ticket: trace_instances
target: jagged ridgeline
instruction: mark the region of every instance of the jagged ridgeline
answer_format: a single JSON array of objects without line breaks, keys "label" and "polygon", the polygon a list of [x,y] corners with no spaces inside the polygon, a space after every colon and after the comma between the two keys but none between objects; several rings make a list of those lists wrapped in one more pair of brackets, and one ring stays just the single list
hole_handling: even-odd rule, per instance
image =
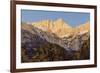
[{"label": "jagged ridgeline", "polygon": [[[66,26],[66,22],[65,24],[62,19],[59,19],[55,21],[55,22],[47,20],[43,21],[35,22],[33,24],[29,24],[23,23],[21,25],[21,61],[22,63],[29,62],[37,62],[54,61],[59,61],[76,60],[82,60],[89,59],[90,57],[90,39],[89,26],[89,22],[87,22],[87,23],[77,27],[73,28],[69,26]],[[55,26],[56,24],[56,28]]]}]

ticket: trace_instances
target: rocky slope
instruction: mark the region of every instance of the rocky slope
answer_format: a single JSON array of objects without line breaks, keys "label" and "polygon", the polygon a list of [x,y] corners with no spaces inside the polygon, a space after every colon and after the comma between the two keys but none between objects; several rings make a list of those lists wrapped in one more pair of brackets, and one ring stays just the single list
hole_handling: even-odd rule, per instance
[{"label": "rocky slope", "polygon": [[22,56],[21,55],[22,62],[32,62],[47,61],[57,61],[68,60],[72,59],[72,58],[74,54],[75,53],[72,53],[60,46],[57,42],[59,40],[61,40],[53,34],[49,34],[37,28],[33,27],[30,25],[22,25],[21,32],[22,33],[21,40]]},{"label": "rocky slope", "polygon": [[[85,31],[87,32],[75,34],[65,37],[66,36],[62,37],[61,37],[63,34],[64,36],[67,31],[68,31],[67,29],[66,32],[62,34],[63,33],[58,33],[61,34],[61,36],[56,35],[58,34],[54,34],[58,32],[58,29],[66,28],[70,29],[68,28],[72,29],[71,27],[67,27],[63,26],[62,27],[63,21],[60,19],[54,22],[55,25],[58,24],[57,27],[58,26],[57,28],[50,25],[49,26],[49,21],[43,21],[42,24],[38,24],[37,26],[35,22],[33,26],[30,24],[22,24],[21,27],[21,40],[22,56],[22,62],[30,62],[47,61],[56,61],[71,60],[88,59],[89,59],[89,37],[90,39],[89,34],[89,32]],[[56,29],[52,31],[51,28],[55,28]],[[62,32],[66,30],[62,30],[61,30]],[[59,24],[58,23],[62,22],[61,24]],[[44,31],[44,27],[46,28]],[[50,28],[48,27],[51,26]],[[51,33],[48,33],[49,32]]]}]

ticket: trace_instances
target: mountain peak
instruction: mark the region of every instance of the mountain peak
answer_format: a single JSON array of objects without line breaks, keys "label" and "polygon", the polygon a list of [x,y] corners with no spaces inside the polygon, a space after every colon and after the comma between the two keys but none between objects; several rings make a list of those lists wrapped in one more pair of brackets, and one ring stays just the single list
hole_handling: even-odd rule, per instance
[{"label": "mountain peak", "polygon": [[86,23],[79,25],[81,26],[76,27],[77,30],[81,32],[85,31],[89,31],[90,29],[90,22],[88,20]]},{"label": "mountain peak", "polygon": [[65,23],[63,19],[61,18],[59,18],[53,21],[51,20],[44,20],[37,22],[33,22],[32,24],[33,26],[42,30],[50,33],[54,33],[56,35],[61,38],[66,37],[73,34],[78,34],[80,32],[89,31],[90,27],[90,22],[89,21],[74,28],[72,28],[69,24]]},{"label": "mountain peak", "polygon": [[59,22],[63,22],[65,21],[61,18],[56,19],[55,21]]}]

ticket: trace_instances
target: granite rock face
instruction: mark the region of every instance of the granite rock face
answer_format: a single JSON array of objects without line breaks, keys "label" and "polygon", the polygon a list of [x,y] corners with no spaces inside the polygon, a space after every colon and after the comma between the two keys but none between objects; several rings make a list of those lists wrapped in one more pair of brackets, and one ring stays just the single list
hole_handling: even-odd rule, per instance
[{"label": "granite rock face", "polygon": [[90,23],[88,20],[87,22],[76,27],[71,27],[68,23],[64,22],[64,20],[60,18],[53,21],[51,20],[42,20],[37,22],[33,22],[32,25],[35,27],[40,29],[49,33],[53,33],[59,37],[59,38],[68,37],[72,35],[75,35],[80,34],[84,32],[88,32],[90,29]]}]

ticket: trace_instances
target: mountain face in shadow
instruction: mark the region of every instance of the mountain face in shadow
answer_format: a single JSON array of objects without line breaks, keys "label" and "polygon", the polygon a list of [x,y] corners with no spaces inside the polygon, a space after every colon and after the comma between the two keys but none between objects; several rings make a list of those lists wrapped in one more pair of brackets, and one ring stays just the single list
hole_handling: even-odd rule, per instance
[{"label": "mountain face in shadow", "polygon": [[[55,43],[51,43],[51,42],[53,38],[54,39],[56,38],[56,40],[58,39],[59,41],[59,38],[57,38],[56,37],[53,33],[52,35],[45,32],[41,30],[30,25],[22,25],[21,34],[22,35],[21,38],[22,43],[21,41],[21,46],[22,50],[21,48],[22,54],[21,52],[22,57],[21,55],[22,62],[32,62],[47,61],[58,61],[71,60],[73,57],[74,53],[69,52],[62,47],[58,45],[60,44]],[[49,41],[50,39],[51,41]]]},{"label": "mountain face in shadow", "polygon": [[[76,60],[82,60],[89,59],[90,57],[90,37],[89,32],[85,31],[87,32],[82,32],[77,34],[73,34],[72,36],[72,34],[66,37],[67,36],[62,37],[56,36],[58,35],[53,32],[50,32],[50,33],[46,30],[47,31],[42,30],[42,27],[45,26],[47,27],[47,25],[45,25],[48,22],[45,22],[45,23],[43,26],[38,24],[38,28],[37,25],[34,26],[30,24],[25,24],[25,23],[21,25],[21,59],[22,63],[29,62],[37,62],[54,61],[59,61]],[[58,28],[60,29],[61,26]],[[58,21],[61,22],[61,20]],[[54,23],[57,24],[57,22]],[[58,24],[60,25],[62,24]],[[54,31],[56,31],[55,29]]]}]

